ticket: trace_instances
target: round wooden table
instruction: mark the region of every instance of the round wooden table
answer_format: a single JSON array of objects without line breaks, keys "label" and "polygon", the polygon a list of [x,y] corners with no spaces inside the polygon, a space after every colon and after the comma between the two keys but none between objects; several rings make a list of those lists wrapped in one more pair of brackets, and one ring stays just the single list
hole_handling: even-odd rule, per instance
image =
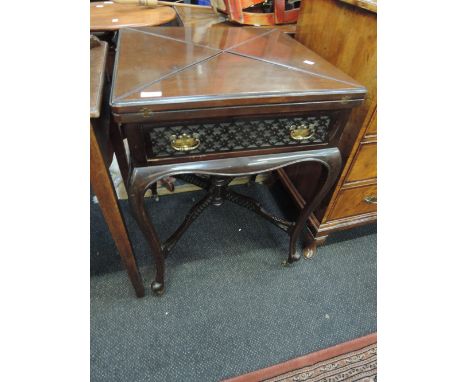
[{"label": "round wooden table", "polygon": [[111,1],[106,1],[102,2],[96,2],[90,3],[90,29],[92,32],[103,31],[115,31],[121,28],[128,27],[134,27],[155,26],[168,23],[176,18],[176,12],[172,7],[166,6],[160,6],[153,8],[143,6],[127,4],[118,4]]}]

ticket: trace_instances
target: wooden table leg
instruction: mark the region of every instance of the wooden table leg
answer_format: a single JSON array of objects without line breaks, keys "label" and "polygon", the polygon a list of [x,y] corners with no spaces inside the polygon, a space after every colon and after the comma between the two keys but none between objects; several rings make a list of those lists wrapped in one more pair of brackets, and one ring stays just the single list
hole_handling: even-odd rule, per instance
[{"label": "wooden table leg", "polygon": [[[327,168],[327,176],[325,181],[318,193],[308,202],[304,206],[299,215],[296,221],[295,227],[291,234],[290,240],[289,253],[287,264],[299,260],[300,256],[296,251],[296,244],[298,239],[305,227],[307,220],[311,214],[319,205],[327,193],[336,182],[338,178],[342,163],[340,151],[337,149],[333,150],[329,150],[326,150],[322,156],[316,158]],[[316,244],[315,241],[305,247],[303,253],[306,258],[311,257],[316,249]]]},{"label": "wooden table leg", "polygon": [[132,246],[129,239],[128,234],[113,185],[95,134],[93,127],[91,123],[90,134],[90,145],[91,183],[93,190],[97,197],[103,214],[127,272],[134,289],[137,297],[144,297],[144,288],[134,255]]},{"label": "wooden table leg", "polygon": [[[205,161],[132,168],[128,183],[130,209],[146,239],[154,256],[156,265],[156,275],[151,287],[152,291],[159,296],[164,293],[165,258],[168,252],[192,222],[209,204],[220,205],[223,200],[228,200],[254,211],[265,218],[290,235],[290,241],[288,259],[284,261],[282,265],[287,265],[300,259],[300,254],[296,254],[296,244],[310,214],[319,204],[328,191],[337,180],[341,166],[341,154],[337,147],[327,149],[290,153],[286,157],[282,154],[263,155],[231,159],[230,158]],[[327,177],[319,192],[304,206],[299,217],[295,223],[274,216],[263,210],[258,202],[253,199],[226,189],[232,177],[269,172],[282,167],[298,163],[303,161],[312,161],[319,162],[327,168]],[[145,208],[144,197],[145,191],[160,179],[171,175],[176,176],[207,190],[207,196],[193,206],[185,220],[167,241],[162,243]],[[215,177],[209,183],[204,179],[198,177],[192,174],[203,174]]]},{"label": "wooden table leg", "polygon": [[119,168],[122,176],[123,182],[125,189],[128,181],[129,171],[129,166],[121,129],[121,127],[114,121],[112,116],[110,116],[109,133],[109,137],[112,144]]},{"label": "wooden table leg", "polygon": [[131,212],[138,224],[146,239],[149,244],[155,260],[156,270],[156,275],[155,279],[151,284],[151,290],[158,296],[162,296],[164,292],[165,261],[160,239],[159,238],[145,208],[144,201],[144,195],[147,188],[156,183],[157,180],[156,175],[154,180],[139,175],[138,169],[133,169],[131,173],[127,187],[129,191],[128,198]]}]

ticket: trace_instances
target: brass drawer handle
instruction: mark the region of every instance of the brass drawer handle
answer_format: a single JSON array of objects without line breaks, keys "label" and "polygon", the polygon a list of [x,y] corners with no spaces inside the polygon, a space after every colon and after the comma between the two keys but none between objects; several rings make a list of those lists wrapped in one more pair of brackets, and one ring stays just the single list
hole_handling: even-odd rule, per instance
[{"label": "brass drawer handle", "polygon": [[191,136],[185,133],[183,134],[178,136],[174,135],[171,135],[170,140],[170,141],[172,148],[178,151],[190,151],[196,149],[200,144],[199,135],[195,133]]},{"label": "brass drawer handle", "polygon": [[365,203],[370,204],[377,204],[377,197],[375,196],[366,196],[363,200]]},{"label": "brass drawer handle", "polygon": [[294,125],[290,126],[290,135],[293,140],[301,141],[304,140],[310,139],[314,134],[314,132],[312,128],[308,127],[304,124],[297,127]]}]

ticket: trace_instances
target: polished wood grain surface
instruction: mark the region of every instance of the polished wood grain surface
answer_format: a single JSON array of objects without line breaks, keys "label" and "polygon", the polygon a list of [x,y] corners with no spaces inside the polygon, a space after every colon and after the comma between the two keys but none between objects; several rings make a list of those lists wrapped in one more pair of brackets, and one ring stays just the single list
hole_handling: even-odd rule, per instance
[{"label": "polished wood grain surface", "polygon": [[377,134],[377,111],[376,108],[373,115],[371,118],[367,127],[366,134],[365,132],[366,137],[371,136],[376,136]]},{"label": "polished wood grain surface", "polygon": [[153,8],[143,6],[128,4],[118,4],[111,1],[106,1],[102,2],[96,2],[90,3],[90,31],[111,31],[126,27],[156,26],[168,23],[176,18],[176,12],[172,7],[164,6],[160,6]]},{"label": "polished wood grain surface", "polygon": [[[372,186],[376,184],[376,167],[375,146],[377,131],[377,116],[376,112],[377,92],[377,17],[372,5],[375,1],[307,0],[301,2],[301,9],[295,37],[305,45],[364,85],[369,92],[364,105],[353,110],[348,125],[345,129],[339,145],[345,161],[345,165],[334,191],[321,207],[316,210],[309,220],[309,225],[317,240],[322,243],[329,233],[335,230],[348,228],[377,220],[375,210],[367,206],[363,209],[355,208],[353,215],[349,209],[346,217],[338,218],[339,213],[332,214],[332,209],[339,198],[340,203],[346,203],[346,198],[342,197],[344,190],[358,186]],[[316,184],[320,181],[320,170],[311,164],[298,166],[280,173],[280,178],[298,206],[301,207],[302,201],[312,194]],[[371,142],[375,144],[361,151],[362,145]],[[355,158],[360,151],[365,153]],[[370,212],[365,211],[370,208]]]},{"label": "polished wood grain surface", "polygon": [[364,9],[377,13],[377,0],[339,0],[341,1],[355,6]]},{"label": "polished wood grain surface", "polygon": [[377,211],[377,186],[376,184],[368,186],[361,186],[342,190],[339,195],[331,211],[329,220],[338,219]]},{"label": "polished wood grain surface", "polygon": [[376,178],[377,174],[376,158],[377,156],[377,142],[371,142],[369,143],[361,143],[359,148],[355,156],[354,161],[348,174],[345,182],[354,182],[369,179]]},{"label": "polished wood grain surface", "polygon": [[[259,104],[267,104],[314,101],[327,99],[339,101],[345,104],[351,100],[363,100],[366,89],[349,76],[335,68],[312,51],[307,49],[286,34],[275,29],[249,28],[170,28],[124,29],[119,35],[118,64],[114,74],[113,94],[111,103],[116,113],[136,111],[140,104],[151,110],[175,110],[189,108]],[[252,73],[259,73],[253,80]]]},{"label": "polished wood grain surface", "polygon": [[108,48],[108,43],[102,42],[90,50],[90,118],[99,118],[100,114],[102,97],[104,83],[106,59]]},{"label": "polished wood grain surface", "polygon": [[377,90],[377,20],[376,15],[355,6],[335,0],[314,0],[303,2],[297,26],[296,39],[313,50],[325,59],[365,86],[368,92],[364,105],[354,110],[349,123],[353,128],[348,130],[343,139],[355,142],[357,130],[363,125],[367,123],[376,104]]},{"label": "polished wood grain surface", "polygon": [[[150,36],[164,38],[164,44],[170,48],[173,42],[180,42],[186,44],[180,53],[181,57],[186,55],[191,56],[192,46],[199,46],[214,50],[210,53],[220,53],[220,51],[230,49],[235,46],[263,35],[269,31],[268,29],[249,27],[231,27],[228,25],[221,29],[206,27],[176,27],[140,28],[138,31],[147,33]],[[143,37],[132,34],[122,35],[122,46],[131,43],[136,39],[140,40]],[[145,44],[153,44],[155,43],[146,41]],[[158,60],[155,56],[152,60]]]}]

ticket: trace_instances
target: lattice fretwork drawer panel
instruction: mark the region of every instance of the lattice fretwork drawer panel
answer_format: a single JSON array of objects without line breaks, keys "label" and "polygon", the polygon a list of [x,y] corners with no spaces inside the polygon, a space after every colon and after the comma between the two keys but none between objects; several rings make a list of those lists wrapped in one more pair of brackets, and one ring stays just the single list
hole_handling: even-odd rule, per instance
[{"label": "lattice fretwork drawer panel", "polygon": [[148,158],[162,158],[177,156],[217,153],[255,149],[266,149],[276,147],[323,144],[328,142],[332,123],[330,116],[317,116],[286,118],[249,120],[212,123],[193,124],[170,126],[145,127],[145,138]]}]

